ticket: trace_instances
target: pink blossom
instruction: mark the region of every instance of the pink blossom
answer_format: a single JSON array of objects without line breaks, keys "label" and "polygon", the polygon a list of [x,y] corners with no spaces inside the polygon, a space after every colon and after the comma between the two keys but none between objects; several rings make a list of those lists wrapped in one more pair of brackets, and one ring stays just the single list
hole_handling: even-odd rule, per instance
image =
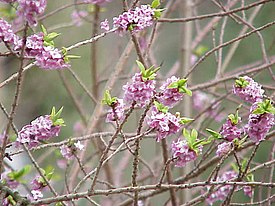
[{"label": "pink blossom", "polygon": [[58,135],[60,131],[60,126],[54,126],[52,120],[51,120],[49,115],[44,115],[46,116],[41,116],[31,122],[31,124],[25,126],[20,130],[17,138],[17,142],[23,144],[27,144],[29,148],[33,147],[38,145],[40,140],[46,140],[50,138]]},{"label": "pink blossom", "polygon": [[216,153],[218,157],[221,157],[225,155],[230,151],[232,147],[232,143],[230,142],[224,142],[218,145],[218,149],[217,149]]},{"label": "pink blossom", "polygon": [[124,101],[127,103],[131,103],[134,101],[138,104],[136,105],[143,107],[150,102],[155,93],[155,84],[156,84],[155,80],[148,80],[144,81],[142,78],[142,77],[141,73],[136,73],[132,78],[132,82],[129,83],[129,82],[125,85],[123,86],[124,94]]},{"label": "pink blossom", "polygon": [[37,24],[37,16],[44,13],[47,3],[47,1],[45,0],[34,0],[36,1],[30,0],[18,0],[19,5],[18,6],[17,15],[22,17],[26,19],[28,21],[29,25],[32,25],[36,26]]},{"label": "pink blossom", "polygon": [[[215,202],[220,200],[221,201],[225,200],[225,199],[228,195],[231,190],[233,189],[233,185],[227,185],[219,187],[219,189],[215,190],[214,188],[214,191],[206,200],[209,205],[211,205]],[[222,176],[217,178],[217,181],[220,182],[229,181],[235,179],[237,177],[237,173],[233,171],[228,171],[224,173],[223,172]]]},{"label": "pink blossom", "polygon": [[176,158],[176,167],[184,167],[188,161],[189,162],[195,160],[202,151],[202,147],[199,147],[199,153],[197,153],[189,147],[189,146],[186,140],[182,139],[179,138],[177,141],[173,141],[172,144],[172,152],[173,158]]},{"label": "pink blossom", "polygon": [[15,51],[20,44],[20,40],[19,36],[15,35],[13,31],[10,24],[6,21],[1,18],[0,19],[0,42],[2,41],[7,44],[9,44],[13,49],[14,47]]},{"label": "pink blossom", "polygon": [[[241,98],[243,100],[252,103],[259,101],[263,98],[263,96],[264,90],[263,90],[261,85],[260,85],[251,78],[247,76],[246,76],[239,78],[239,80],[236,80],[236,82],[233,87],[233,94],[235,94]],[[243,85],[239,85],[238,81],[247,82]]]},{"label": "pink blossom", "polygon": [[106,118],[106,122],[110,122],[115,121],[116,117],[118,121],[123,120],[124,116],[124,109],[125,105],[123,101],[123,99],[117,99],[117,102],[113,105],[114,109],[113,111],[113,108],[112,108],[108,110],[108,113]]},{"label": "pink blossom", "polygon": [[263,114],[250,114],[249,117],[248,122],[245,126],[244,129],[246,133],[252,141],[257,142],[261,141],[261,140],[265,139],[265,138],[267,134],[274,124],[274,114],[269,113],[265,113]]},{"label": "pink blossom", "polygon": [[223,125],[220,133],[226,140],[231,141],[232,141],[236,138],[240,139],[242,133],[242,129],[240,129],[236,126],[238,125],[233,124],[231,120],[229,118]]},{"label": "pink blossom", "polygon": [[179,81],[179,78],[178,78],[174,76],[168,78],[164,84],[160,87],[161,95],[158,99],[159,102],[166,106],[170,107],[170,108],[177,104],[178,102],[182,100],[183,96],[183,93],[180,93],[178,89],[179,88],[169,88],[169,84],[170,85],[175,82]]},{"label": "pink blossom", "polygon": [[73,158],[73,153],[71,149],[68,145],[63,145],[60,147],[60,151],[63,157],[69,160]]},{"label": "pink blossom", "polygon": [[150,127],[155,129],[157,134],[156,139],[158,143],[161,139],[163,139],[172,134],[173,134],[177,133],[180,129],[181,125],[180,122],[180,118],[177,117],[169,112],[165,113],[158,111],[154,106],[151,112],[151,114],[147,119],[147,123],[149,126]]},{"label": "pink blossom", "polygon": [[37,64],[40,68],[45,69],[55,69],[66,68],[70,66],[70,65],[65,62],[64,57],[59,50],[50,46],[45,47],[44,45],[42,52],[41,51],[41,55],[38,55],[34,58],[36,58]]},{"label": "pink blossom", "polygon": [[154,14],[154,10],[148,5],[141,5],[140,7],[136,7],[136,8],[125,12],[118,16],[113,18],[113,24],[115,28],[118,28],[118,32],[121,34],[126,31],[129,30],[132,32],[137,32],[142,30],[147,27],[151,26],[153,24]]},{"label": "pink blossom", "polygon": [[100,23],[100,28],[106,31],[108,31],[110,29],[108,20],[106,19]]}]

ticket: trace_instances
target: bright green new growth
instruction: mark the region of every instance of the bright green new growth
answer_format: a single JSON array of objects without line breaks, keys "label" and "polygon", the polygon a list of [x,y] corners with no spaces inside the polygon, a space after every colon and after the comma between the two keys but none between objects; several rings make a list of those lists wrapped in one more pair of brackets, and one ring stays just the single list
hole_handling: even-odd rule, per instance
[{"label": "bright green new growth", "polygon": [[271,100],[267,99],[265,101],[257,103],[258,107],[253,111],[253,114],[261,114],[268,113],[275,114],[275,107],[272,105]]},{"label": "bright green new growth", "polygon": [[246,81],[244,77],[238,77],[240,78],[236,80],[235,83],[236,86],[239,87],[243,88],[249,85],[249,82],[247,80]]},{"label": "bright green new growth", "polygon": [[61,118],[60,118],[63,108],[62,106],[58,111],[59,112],[56,112],[55,107],[53,107],[50,115],[50,119],[52,120],[54,126],[67,126],[63,123],[65,123],[63,119]]},{"label": "bright green new growth", "polygon": [[165,106],[162,104],[156,101],[154,101],[154,104],[158,110],[159,111],[163,113],[167,113],[169,109],[169,107]]},{"label": "bright green new growth", "polygon": [[142,78],[143,81],[152,80],[154,80],[156,76],[156,72],[160,69],[160,67],[154,68],[154,66],[149,67],[151,68],[146,69],[145,67],[140,61],[136,60],[136,62],[140,70],[141,70]]},{"label": "bright green new growth", "polygon": [[171,84],[167,87],[172,89],[173,88],[179,89],[177,90],[181,93],[185,93],[190,96],[192,96],[192,91],[190,90],[186,87],[187,79],[181,79],[176,82],[171,83]]},{"label": "bright green new growth", "polygon": [[102,103],[108,105],[108,106],[112,106],[113,104],[117,102],[117,97],[111,97],[110,92],[109,90],[106,90],[104,94],[104,98],[102,99]]}]

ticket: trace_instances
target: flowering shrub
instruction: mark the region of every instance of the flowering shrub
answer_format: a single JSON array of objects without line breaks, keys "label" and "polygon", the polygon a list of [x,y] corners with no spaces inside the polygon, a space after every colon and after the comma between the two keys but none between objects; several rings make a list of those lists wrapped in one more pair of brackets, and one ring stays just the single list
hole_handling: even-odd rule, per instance
[{"label": "flowering shrub", "polygon": [[[230,1],[202,1],[196,4],[192,1],[167,1],[153,0],[150,5],[143,1],[79,0],[63,5],[63,1],[29,0],[0,0],[0,78],[0,96],[7,94],[0,100],[1,115],[0,146],[0,204],[7,206],[16,205],[124,205],[218,205],[272,205],[274,194],[273,188],[274,150],[274,76],[272,68],[275,63],[273,54],[273,42],[269,37],[267,28],[274,26],[274,22],[254,22],[254,18],[271,19],[268,5],[271,0],[246,2]],[[256,33],[259,43],[253,42],[253,52],[248,49],[251,42],[243,40]],[[215,12],[207,14],[205,8],[212,5]],[[52,107],[51,114],[45,114],[42,109]],[[234,42],[240,42],[246,51],[239,51],[240,47]],[[213,35],[210,42],[206,37],[210,31]],[[57,104],[62,107],[58,111],[52,106]],[[62,85],[69,96],[63,95]],[[258,53],[262,54],[255,63]],[[235,55],[236,51],[244,56]],[[228,16],[235,21],[228,21]],[[89,55],[86,49],[92,50]]]}]

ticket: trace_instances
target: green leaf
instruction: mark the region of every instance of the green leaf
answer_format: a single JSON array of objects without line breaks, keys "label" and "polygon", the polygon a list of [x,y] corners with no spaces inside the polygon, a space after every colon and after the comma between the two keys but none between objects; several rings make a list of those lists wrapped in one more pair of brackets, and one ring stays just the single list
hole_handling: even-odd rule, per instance
[{"label": "green leaf", "polygon": [[10,179],[20,181],[20,178],[25,175],[29,173],[31,169],[31,166],[29,165],[27,165],[22,168],[23,169],[13,171],[8,174],[8,176]]},{"label": "green leaf", "polygon": [[63,123],[65,123],[63,119],[61,118],[60,117],[63,110],[63,107],[60,108],[57,112],[57,114],[55,108],[56,107],[53,107],[50,115],[50,119],[52,120],[54,126],[65,126],[65,124]]},{"label": "green leaf", "polygon": [[110,106],[112,106],[115,102],[116,104],[117,98],[118,97],[111,97],[110,92],[109,90],[106,90],[104,94],[104,98],[102,99],[102,103],[107,105]]},{"label": "green leaf", "polygon": [[[53,32],[51,33],[46,36],[47,40],[51,41],[60,35],[60,33]],[[44,38],[45,38],[45,37],[44,36]]]},{"label": "green leaf", "polygon": [[156,8],[160,5],[160,1],[158,0],[154,0],[151,5],[152,8]]},{"label": "green leaf", "polygon": [[216,139],[222,139],[222,136],[217,132],[211,129],[208,129],[207,127],[206,131],[211,134],[212,137]]},{"label": "green leaf", "polygon": [[244,77],[239,77],[239,79],[235,80],[235,84],[238,88],[239,87],[243,88],[249,85],[249,82],[247,80],[246,81]]},{"label": "green leaf", "polygon": [[136,61],[136,62],[141,71],[141,72],[145,72],[146,69],[145,66],[142,64],[143,63],[137,60]]},{"label": "green leaf", "polygon": [[47,31],[45,27],[41,24],[41,29],[44,35],[47,36]]},{"label": "green leaf", "polygon": [[194,119],[189,118],[185,117],[181,117],[183,118],[180,118],[180,122],[181,124],[185,124],[193,121]]},{"label": "green leaf", "polygon": [[167,113],[169,109],[169,107],[165,106],[162,104],[156,101],[154,101],[154,104],[158,110],[159,111],[163,113]]}]

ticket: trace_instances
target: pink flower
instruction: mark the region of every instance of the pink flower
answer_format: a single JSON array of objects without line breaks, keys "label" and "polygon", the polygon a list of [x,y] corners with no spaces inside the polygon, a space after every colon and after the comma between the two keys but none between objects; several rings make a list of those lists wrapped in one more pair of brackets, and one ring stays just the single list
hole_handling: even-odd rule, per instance
[{"label": "pink flower", "polygon": [[37,65],[41,68],[44,69],[57,69],[70,67],[70,65],[65,62],[64,57],[59,50],[50,46],[45,47],[44,45],[42,52],[41,53],[41,54],[36,56]]},{"label": "pink flower", "polygon": [[106,19],[100,23],[100,28],[106,31],[108,31],[110,29],[108,20]]},{"label": "pink flower", "polygon": [[20,40],[19,36],[16,35],[11,28],[11,25],[6,21],[1,18],[0,19],[0,42],[2,41],[7,44],[8,44],[15,50],[17,49],[20,44]]},{"label": "pink flower", "polygon": [[26,45],[26,49],[27,56],[31,57],[35,57],[37,55],[41,55],[44,46],[43,43],[44,34],[41,32],[37,33],[39,34],[34,34],[28,37],[27,36]]},{"label": "pink flower", "polygon": [[31,122],[31,124],[25,126],[20,130],[18,135],[17,142],[23,144],[27,144],[29,148],[33,147],[38,145],[40,140],[46,140],[50,138],[58,135],[60,131],[60,126],[54,126],[52,120],[51,120],[49,115],[44,115],[46,116],[41,116]]},{"label": "pink flower", "polygon": [[[227,185],[223,186],[218,188],[220,189],[215,190],[214,188],[214,191],[206,200],[209,205],[211,205],[215,202],[220,200],[221,201],[225,200],[225,199],[228,195],[231,190],[233,189],[233,185]],[[223,174],[222,176],[217,178],[218,183],[219,182],[228,181],[235,179],[237,177],[237,173],[233,171],[228,171],[224,173]]]},{"label": "pink flower", "polygon": [[147,27],[151,26],[153,23],[154,10],[148,5],[141,5],[140,7],[136,7],[135,9],[127,11],[118,16],[113,18],[113,24],[115,28],[118,28],[118,32],[121,34],[127,31],[128,30],[132,32],[137,32],[142,30]]},{"label": "pink flower", "polygon": [[36,26],[37,24],[37,16],[44,13],[47,3],[47,1],[45,0],[18,0],[19,5],[18,6],[17,15],[22,17],[26,19],[28,21],[29,25],[33,25]]},{"label": "pink flower", "polygon": [[218,157],[221,157],[225,155],[230,151],[232,147],[232,143],[230,142],[224,142],[218,145],[218,149],[217,149],[216,153]]},{"label": "pink flower", "polygon": [[255,142],[258,142],[264,139],[266,139],[265,138],[267,134],[274,124],[274,114],[269,113],[266,113],[262,114],[251,114],[250,113],[248,122],[245,126],[244,129],[245,131],[248,135],[251,140]]},{"label": "pink flower", "polygon": [[170,113],[169,112],[165,113],[158,111],[154,106],[151,112],[151,114],[147,119],[147,123],[149,126],[150,127],[155,129],[157,134],[156,139],[158,143],[161,139],[163,139],[172,134],[173,134],[177,133],[180,129],[181,125],[180,123],[180,119],[174,115]]},{"label": "pink flower", "polygon": [[161,95],[158,99],[159,102],[166,106],[170,107],[170,108],[177,104],[178,102],[182,100],[183,96],[183,93],[180,93],[178,89],[179,88],[169,88],[169,84],[170,85],[175,82],[179,81],[179,78],[178,78],[174,76],[168,78],[164,84],[160,87]]},{"label": "pink flower", "polygon": [[134,101],[138,104],[136,105],[143,107],[150,102],[155,93],[155,84],[156,84],[155,80],[148,80],[144,81],[142,78],[142,77],[141,73],[137,73],[132,77],[132,81],[130,84],[129,82],[125,85],[123,86],[124,94],[124,101],[127,103],[131,103]]},{"label": "pink flower", "polygon": [[179,138],[177,141],[173,141],[172,144],[172,152],[173,158],[176,158],[176,167],[184,167],[188,161],[189,162],[195,160],[202,151],[202,147],[199,147],[199,153],[197,153],[189,147],[189,146],[186,140],[182,139]]},{"label": "pink flower", "polygon": [[251,198],[252,196],[252,187],[250,186],[244,186],[243,188],[244,194]]},{"label": "pink flower", "polygon": [[241,77],[237,80],[236,81],[233,87],[233,94],[235,94],[245,101],[252,103],[262,100],[264,91],[262,88],[262,86],[260,85],[251,78],[247,76],[243,76],[245,77]]},{"label": "pink flower", "polygon": [[73,158],[73,153],[71,149],[68,145],[63,145],[60,147],[60,151],[63,157],[69,160]]},{"label": "pink flower", "polygon": [[232,122],[229,118],[223,125],[220,133],[225,139],[229,141],[233,141],[236,138],[240,139],[242,133],[242,129],[240,129],[234,124]]},{"label": "pink flower", "polygon": [[106,118],[106,122],[110,122],[115,121],[116,117],[118,121],[123,120],[124,116],[124,105],[125,107],[123,100],[124,99],[117,99],[117,102],[113,105],[114,109],[114,112],[112,108],[108,110],[108,113]]}]

